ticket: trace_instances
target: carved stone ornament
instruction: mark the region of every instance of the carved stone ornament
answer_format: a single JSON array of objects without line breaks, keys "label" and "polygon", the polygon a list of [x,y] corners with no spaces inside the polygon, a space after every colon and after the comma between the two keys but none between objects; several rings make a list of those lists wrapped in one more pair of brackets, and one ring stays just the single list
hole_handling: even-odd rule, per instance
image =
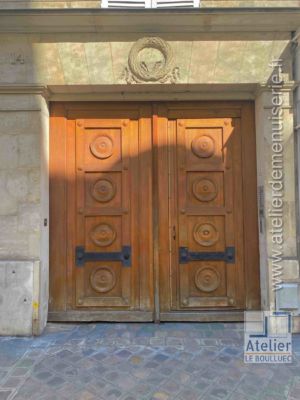
[{"label": "carved stone ornament", "polygon": [[124,78],[128,84],[137,83],[157,82],[162,83],[176,83],[179,78],[179,67],[175,67],[173,52],[171,47],[167,42],[160,38],[156,37],[140,38],[131,48],[128,59],[128,67],[125,68],[124,74]]}]

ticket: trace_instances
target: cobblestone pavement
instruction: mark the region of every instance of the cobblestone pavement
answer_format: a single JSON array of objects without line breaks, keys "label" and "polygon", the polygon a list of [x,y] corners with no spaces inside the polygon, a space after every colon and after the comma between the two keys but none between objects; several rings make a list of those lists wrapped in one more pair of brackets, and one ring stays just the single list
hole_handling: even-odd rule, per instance
[{"label": "cobblestone pavement", "polygon": [[280,400],[285,399],[300,400],[300,335],[293,335],[294,361],[292,365],[247,365],[243,363],[243,324],[205,323],[126,324],[91,323],[93,324],[48,324],[44,334],[36,338],[0,338],[0,400],[65,400],[112,400],[116,399],[125,400],[164,400],[168,399],[189,400],[226,400]]}]

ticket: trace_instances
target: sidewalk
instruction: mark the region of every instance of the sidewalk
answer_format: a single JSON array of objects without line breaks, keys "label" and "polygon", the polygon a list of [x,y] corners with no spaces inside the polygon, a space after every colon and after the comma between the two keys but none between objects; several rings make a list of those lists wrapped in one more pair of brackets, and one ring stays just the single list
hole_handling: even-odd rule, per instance
[{"label": "sidewalk", "polygon": [[0,400],[115,400],[171,399],[186,400],[259,400],[300,400],[300,335],[294,335],[293,341],[294,355],[294,363],[290,365],[246,365],[243,361],[243,324],[229,323],[201,323],[127,324],[90,323],[92,324],[48,324],[44,334],[36,338],[0,338]]}]

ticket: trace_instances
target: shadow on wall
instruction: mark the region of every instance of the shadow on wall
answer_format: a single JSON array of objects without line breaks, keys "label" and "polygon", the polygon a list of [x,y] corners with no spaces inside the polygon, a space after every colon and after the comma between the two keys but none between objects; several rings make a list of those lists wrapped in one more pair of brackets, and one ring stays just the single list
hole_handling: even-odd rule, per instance
[{"label": "shadow on wall", "polygon": [[[267,33],[259,33],[200,33],[190,34],[174,33],[170,34],[160,33],[159,36],[171,45],[178,78],[176,85],[159,85],[157,89],[164,92],[174,90],[174,86],[180,91],[197,91],[196,85],[256,85],[262,82],[267,82],[271,74],[271,69],[268,65],[273,57],[278,58],[281,54],[288,55],[288,44],[290,37],[285,33]],[[149,89],[145,86],[137,88],[137,85],[127,85],[126,70],[128,66],[128,58],[133,44],[139,39],[145,36],[157,36],[157,33],[150,34],[132,33],[121,34],[75,33],[58,33],[56,34],[40,34],[37,41],[35,36],[29,36],[29,44],[34,62],[32,73],[34,77],[29,76],[29,82],[37,81],[48,86],[55,93],[67,93],[70,87],[84,92],[106,91],[106,86],[112,85],[112,90],[129,91],[134,90],[147,93]],[[145,49],[141,51],[140,57],[156,57],[155,49],[148,49],[146,54]],[[285,68],[291,72],[289,58],[285,58]],[[123,86],[118,89],[117,85]]]}]

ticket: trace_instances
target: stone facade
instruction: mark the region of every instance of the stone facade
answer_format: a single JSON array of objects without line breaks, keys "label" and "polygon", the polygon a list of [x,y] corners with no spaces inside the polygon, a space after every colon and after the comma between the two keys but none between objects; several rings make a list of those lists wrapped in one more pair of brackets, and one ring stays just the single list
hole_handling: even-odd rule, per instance
[{"label": "stone facade", "polygon": [[10,257],[40,258],[41,218],[42,178],[41,174],[42,164],[45,160],[41,160],[41,149],[47,146],[47,139],[42,137],[45,129],[43,115],[48,112],[43,100],[40,96],[13,96],[1,95],[0,101],[1,113],[0,144],[1,190],[0,218],[1,222],[1,237],[0,254],[1,258]]},{"label": "stone facade", "polygon": [[35,315],[35,310],[39,307],[38,302],[38,298],[35,298],[35,292],[38,288],[35,286],[36,274],[39,268],[39,261],[27,260],[21,261],[0,261],[0,286],[1,290],[0,303],[0,335],[8,335],[13,333],[16,335],[32,335],[32,333],[41,333],[33,328]]},{"label": "stone facade", "polygon": [[[272,95],[270,91],[263,91],[256,97],[256,122],[257,144],[258,166],[258,187],[263,189],[263,193],[260,207],[264,209],[264,214],[261,218],[260,223],[260,246],[262,283],[262,304],[267,310],[269,307],[276,308],[275,297],[275,293],[272,289],[272,237],[270,231],[272,229],[270,217],[268,219],[268,212],[272,207],[272,188],[269,183],[273,180],[271,167],[272,163],[272,128],[271,123],[272,101]],[[291,98],[291,92],[289,88],[285,89],[286,97],[282,108],[284,121],[283,128],[283,144],[284,148],[283,157],[284,161],[283,166],[283,177],[284,190],[283,200],[284,218],[283,222],[284,226],[283,230],[284,234],[283,253],[284,255],[282,277],[284,282],[298,281],[299,277],[299,265],[297,256],[296,209],[296,183],[295,172],[296,166],[294,156],[295,147],[294,144],[294,129],[293,104]]]},{"label": "stone facade", "polygon": [[[4,293],[8,291],[11,302],[4,301],[0,303],[0,333],[11,332],[12,326],[11,321],[7,316],[7,312],[23,316],[24,323],[23,327],[17,324],[15,334],[39,333],[44,325],[47,312],[47,297],[48,265],[48,208],[49,196],[47,170],[48,166],[48,115],[47,106],[43,97],[39,95],[15,94],[4,94],[2,89],[0,96],[0,113],[1,117],[0,138],[0,183],[1,191],[0,214],[0,274]],[[38,315],[36,327],[28,323],[34,319],[34,313]],[[21,302],[23,308],[20,308],[19,296],[24,297],[25,301]],[[11,280],[6,276],[13,276],[16,280]],[[39,317],[41,312],[44,316],[42,321]],[[17,303],[13,307],[14,299]]]},{"label": "stone facade", "polygon": [[[70,1],[54,0],[3,0],[0,3],[0,8],[5,9],[41,8],[97,8],[101,7],[101,1],[89,0],[72,0]],[[249,7],[300,7],[300,0],[199,0],[200,7],[207,8],[227,8],[240,7],[244,8]]]},{"label": "stone facade", "polygon": [[[290,42],[291,34],[288,30],[279,32],[219,32],[179,33],[157,32],[149,34],[138,32],[120,33],[52,32],[17,33],[13,33],[0,33],[0,188],[1,192],[0,213],[0,287],[7,299],[0,301],[0,334],[39,334],[45,325],[47,318],[49,268],[48,263],[49,238],[48,234],[49,216],[48,166],[49,102],[59,100],[182,100],[251,99],[256,101],[256,120],[258,175],[258,186],[264,192],[258,205],[266,211],[270,206],[270,133],[271,91],[268,84],[272,70],[268,64],[275,58],[283,58],[284,98],[284,176],[285,189],[284,201],[285,229],[283,282],[299,284],[299,270],[297,240],[297,204],[296,170],[294,126],[294,106],[293,101],[295,56]],[[139,40],[154,36],[167,43],[173,56],[172,72],[176,67],[177,78],[173,81],[151,81],[128,80],[125,72],[129,69],[128,58],[132,47]],[[272,280],[270,271],[271,249],[270,222],[266,214],[260,220],[261,289],[264,308],[276,307],[275,295],[272,291]],[[300,0],[275,1],[216,1],[202,0],[201,7],[300,6]],[[96,3],[92,1],[67,2],[53,1],[20,1],[2,1],[0,7],[95,7]],[[294,309],[294,314],[298,316],[299,310]]]},{"label": "stone facade", "polygon": [[246,7],[299,7],[300,5],[299,0],[201,0],[201,6],[204,7]]},{"label": "stone facade", "polygon": [[[127,65],[129,52],[135,42],[141,36],[129,37],[126,42],[113,39],[112,35],[106,34],[104,39],[102,34],[68,34],[14,35],[2,34],[0,38],[0,51],[2,55],[2,62],[0,66],[0,83],[24,84],[33,82],[51,87],[61,85],[123,85],[127,83],[124,74],[124,69]],[[243,84],[267,82],[270,74],[270,69],[266,68],[271,60],[282,55],[286,51],[289,40],[289,34],[266,33],[263,40],[256,34],[243,34],[237,41],[237,35],[227,34],[215,35],[215,40],[210,40],[208,35],[202,35],[195,40],[191,37],[180,41],[172,40],[171,36],[164,34],[159,36],[167,41],[171,38],[170,42],[175,60],[175,65],[179,70],[178,84]],[[287,78],[291,69],[291,59],[284,55]]]}]

